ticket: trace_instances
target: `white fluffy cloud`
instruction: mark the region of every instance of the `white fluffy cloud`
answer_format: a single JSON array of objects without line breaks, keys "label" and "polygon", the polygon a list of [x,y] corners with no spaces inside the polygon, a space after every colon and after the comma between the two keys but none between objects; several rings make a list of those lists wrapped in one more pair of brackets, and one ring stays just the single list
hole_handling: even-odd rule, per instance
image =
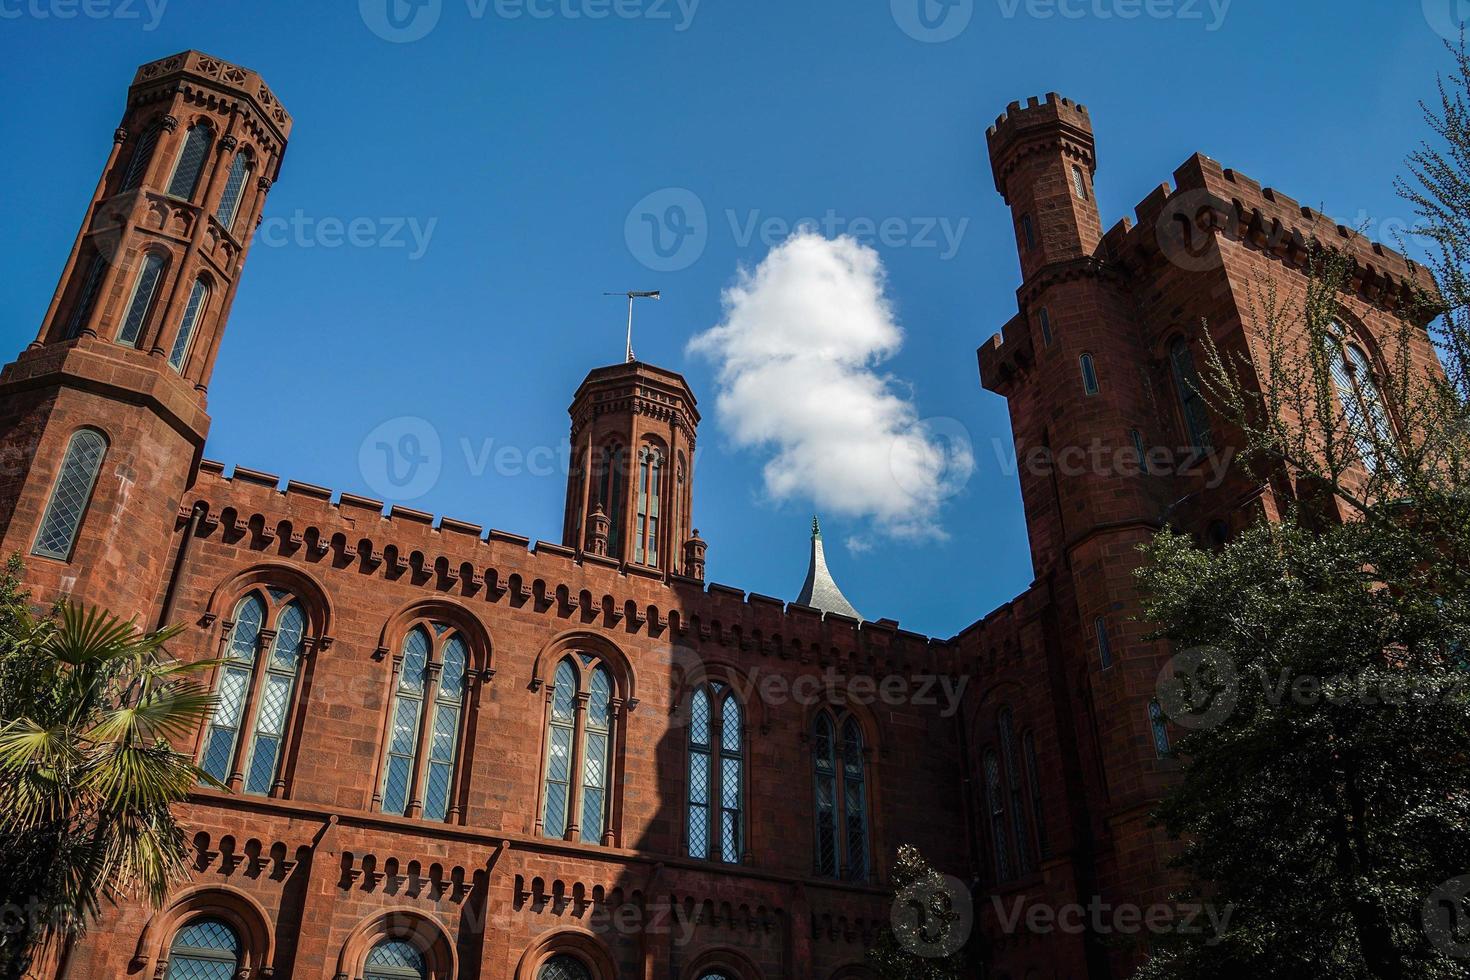
[{"label": "white fluffy cloud", "polygon": [[876,531],[904,539],[933,539],[945,536],[939,518],[940,504],[968,479],[974,464],[969,442],[956,423],[923,423],[909,392],[880,366],[901,348],[904,337],[885,292],[885,271],[878,253],[847,235],[831,240],[803,229],[772,250],[754,271],[742,268],[735,283],[723,292],[723,322],[690,340],[689,350],[715,362],[719,386],[716,408],[722,428],[737,446],[771,453],[763,472],[766,491],[776,500],[807,498],[823,513],[869,519]]}]

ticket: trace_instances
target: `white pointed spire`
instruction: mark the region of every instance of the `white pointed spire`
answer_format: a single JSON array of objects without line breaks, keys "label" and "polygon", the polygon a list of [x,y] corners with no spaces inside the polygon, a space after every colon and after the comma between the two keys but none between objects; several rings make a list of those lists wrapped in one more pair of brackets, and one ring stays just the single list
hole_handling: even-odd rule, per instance
[{"label": "white pointed spire", "polygon": [[863,620],[862,616],[845,597],[833,579],[825,561],[821,530],[818,517],[814,516],[812,522],[811,549],[810,564],[804,584],[796,602],[823,611]]}]

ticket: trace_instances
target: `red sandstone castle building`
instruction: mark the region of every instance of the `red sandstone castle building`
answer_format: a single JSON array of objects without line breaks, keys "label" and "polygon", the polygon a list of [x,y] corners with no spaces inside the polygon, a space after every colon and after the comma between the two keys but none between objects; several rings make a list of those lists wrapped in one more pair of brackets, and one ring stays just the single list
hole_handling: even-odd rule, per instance
[{"label": "red sandstone castle building", "polygon": [[[244,978],[607,980],[851,980],[872,977],[863,951],[890,922],[889,866],[904,842],[971,887],[974,974],[1015,979],[1126,977],[1149,937],[1028,928],[1003,914],[1017,901],[1049,907],[1147,905],[1168,897],[1167,844],[1148,824],[1150,808],[1177,775],[1154,685],[1169,652],[1136,621],[1135,548],[1168,519],[1210,541],[1282,511],[1297,489],[1202,465],[1235,440],[1193,394],[1200,324],[1238,351],[1261,329],[1247,299],[1258,276],[1296,292],[1307,239],[1325,239],[1357,261],[1353,295],[1343,303],[1345,397],[1371,398],[1378,343],[1416,269],[1400,256],[1199,155],[1105,234],[1092,185],[1097,162],[1088,110],[1059,96],[1012,105],[987,134],[995,184],[1012,210],[1022,270],[1017,312],[978,353],[982,385],[1009,400],[1035,572],[1030,589],[950,639],[926,638],[859,615],[831,580],[815,534],[810,574],[797,602],[705,582],[705,545],[693,527],[697,401],[679,374],[638,362],[592,369],[570,405],[572,462],[561,543],[538,541],[205,459],[206,393],[253,233],[281,166],[293,120],[257,73],[193,51],[142,66],[39,335],[0,375],[1,532],[5,552],[21,552],[36,601],[67,595],[150,625],[187,624],[171,650],[184,659],[213,658],[218,707],[185,748],[230,791],[200,788],[182,811],[193,843],[192,877],[159,909],[120,905],[42,974],[74,980]],[[956,712],[923,690],[964,692]],[[896,699],[871,693],[896,678]]]}]

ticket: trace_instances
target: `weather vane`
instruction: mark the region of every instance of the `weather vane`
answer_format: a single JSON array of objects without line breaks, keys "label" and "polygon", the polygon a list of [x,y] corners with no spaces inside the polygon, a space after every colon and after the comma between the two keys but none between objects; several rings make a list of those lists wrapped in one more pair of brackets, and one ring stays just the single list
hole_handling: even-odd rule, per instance
[{"label": "weather vane", "polygon": [[631,363],[635,360],[632,342],[632,330],[634,301],[640,298],[656,300],[660,300],[660,291],[649,291],[604,292],[605,296],[626,296],[628,303],[627,334],[626,339],[626,362]]}]

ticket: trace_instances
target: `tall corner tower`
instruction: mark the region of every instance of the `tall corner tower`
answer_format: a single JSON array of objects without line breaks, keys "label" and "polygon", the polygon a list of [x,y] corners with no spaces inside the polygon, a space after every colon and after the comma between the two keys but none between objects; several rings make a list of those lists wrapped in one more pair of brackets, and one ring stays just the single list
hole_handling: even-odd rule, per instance
[{"label": "tall corner tower", "polygon": [[189,50],[141,67],[134,78],[113,144],[35,341],[0,373],[0,453],[10,464],[0,474],[0,548],[26,555],[29,582],[40,599],[67,593],[147,621],[153,613],[183,492],[191,485],[209,425],[205,395],[236,289],[268,191],[280,171],[292,120],[258,73]]},{"label": "tall corner tower", "polygon": [[628,567],[703,579],[704,544],[691,525],[694,454],[699,416],[694,396],[683,376],[639,361],[594,369],[580,385],[570,406],[572,461],[565,506],[564,545],[584,554],[607,558]]}]

